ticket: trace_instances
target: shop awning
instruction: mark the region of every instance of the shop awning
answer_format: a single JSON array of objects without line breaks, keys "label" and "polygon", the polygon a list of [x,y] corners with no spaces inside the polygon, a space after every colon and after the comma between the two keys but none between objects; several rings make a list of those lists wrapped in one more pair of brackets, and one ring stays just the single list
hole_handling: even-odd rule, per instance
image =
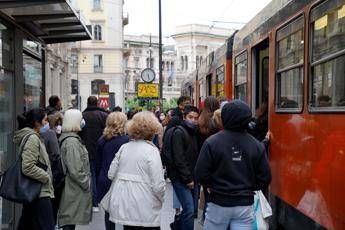
[{"label": "shop awning", "polygon": [[86,26],[86,21],[82,16],[79,11],[75,10],[70,0],[0,0],[0,11],[12,18],[15,22],[30,32],[30,33],[44,41],[46,44],[68,42],[84,40],[87,40],[91,39],[91,34],[89,30],[89,26]]}]

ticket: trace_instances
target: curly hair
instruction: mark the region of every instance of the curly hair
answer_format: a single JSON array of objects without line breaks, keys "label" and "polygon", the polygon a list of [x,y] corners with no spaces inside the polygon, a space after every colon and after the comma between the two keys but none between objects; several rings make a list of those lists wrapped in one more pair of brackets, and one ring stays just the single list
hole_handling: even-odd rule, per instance
[{"label": "curly hair", "polygon": [[136,140],[145,140],[152,141],[154,135],[158,133],[161,128],[161,125],[158,120],[152,112],[144,111],[136,114],[135,114],[131,120],[127,122],[126,129],[126,131],[130,138]]},{"label": "curly hair", "polygon": [[125,125],[127,121],[127,117],[124,113],[120,112],[113,112],[109,114],[106,121],[106,126],[103,133],[105,139],[109,140],[110,139],[115,136],[117,136],[121,135],[125,133]]}]

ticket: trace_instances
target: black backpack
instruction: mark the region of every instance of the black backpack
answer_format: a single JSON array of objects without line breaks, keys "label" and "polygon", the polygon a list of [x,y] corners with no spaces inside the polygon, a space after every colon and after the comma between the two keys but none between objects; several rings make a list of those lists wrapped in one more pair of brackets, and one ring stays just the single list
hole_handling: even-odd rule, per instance
[{"label": "black backpack", "polygon": [[187,132],[183,127],[179,126],[175,126],[165,131],[163,138],[163,144],[162,148],[161,153],[162,162],[163,166],[168,166],[166,167],[173,166],[174,164],[173,158],[172,143],[172,137],[177,129],[178,129],[182,130],[186,138],[189,139],[189,136]]}]

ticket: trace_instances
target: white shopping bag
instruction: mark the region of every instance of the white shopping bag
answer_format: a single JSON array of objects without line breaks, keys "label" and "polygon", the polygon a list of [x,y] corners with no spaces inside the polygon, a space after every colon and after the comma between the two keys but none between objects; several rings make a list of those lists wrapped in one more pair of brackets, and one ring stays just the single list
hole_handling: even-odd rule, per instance
[{"label": "white shopping bag", "polygon": [[255,191],[254,202],[254,211],[255,219],[254,226],[254,230],[267,230],[269,229],[269,225],[266,219],[267,217],[272,216],[272,210],[268,202],[263,194],[261,190],[259,191]]}]

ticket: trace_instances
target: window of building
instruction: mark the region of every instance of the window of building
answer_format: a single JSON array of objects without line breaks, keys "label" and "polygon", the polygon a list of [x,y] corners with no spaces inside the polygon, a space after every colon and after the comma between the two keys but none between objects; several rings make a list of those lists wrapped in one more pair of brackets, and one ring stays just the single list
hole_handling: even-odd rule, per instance
[{"label": "window of building", "polygon": [[303,75],[304,53],[304,17],[301,16],[284,27],[277,31],[277,48],[278,46],[277,55],[277,74],[276,76],[277,92],[276,109],[291,112],[299,112],[302,110],[303,102]]},{"label": "window of building", "polygon": [[184,58],[185,57],[181,56],[181,70],[184,70]]},{"label": "window of building", "polygon": [[23,54],[23,59],[24,91],[24,106],[26,111],[27,111],[33,108],[43,107],[44,105],[44,89],[42,75],[42,65],[41,61],[26,53]]},{"label": "window of building", "polygon": [[189,57],[185,56],[185,70],[188,70],[188,58]]},{"label": "window of building", "polygon": [[104,84],[105,84],[105,81],[101,79],[97,79],[92,81],[91,82],[91,94],[96,95],[100,94],[99,93],[99,85]]},{"label": "window of building", "polygon": [[200,67],[202,64],[203,58],[204,57],[200,56]]},{"label": "window of building", "polygon": [[150,59],[148,58],[146,58],[146,68],[149,68],[150,66]]},{"label": "window of building", "polygon": [[101,55],[94,55],[94,71],[95,73],[99,73],[103,72],[103,56]]},{"label": "window of building", "polygon": [[76,74],[78,70],[78,55],[76,54],[71,54],[70,59],[71,60],[70,65],[71,69],[71,73]]},{"label": "window of building", "polygon": [[94,26],[94,40],[102,40],[102,28],[101,26],[97,24],[97,25]]},{"label": "window of building", "polygon": [[248,100],[247,99],[247,72],[248,68],[247,63],[247,53],[245,52],[236,57],[235,62],[235,98],[244,101]]},{"label": "window of building", "polygon": [[315,110],[332,110],[330,111],[340,110],[344,111],[345,107],[345,39],[345,4],[341,1],[329,0],[319,5],[311,11],[311,40],[312,44],[311,55],[311,89],[309,97],[310,102],[310,109]]},{"label": "window of building", "polygon": [[101,9],[101,0],[93,0],[93,8],[94,10],[98,10]]},{"label": "window of building", "polygon": [[199,64],[199,56],[196,56],[196,67],[198,70]]},{"label": "window of building", "polygon": [[162,64],[162,71],[166,70],[165,69],[165,62],[163,60],[161,64]]},{"label": "window of building", "polygon": [[221,66],[216,69],[216,94],[217,98],[219,96],[223,96],[224,94],[224,86],[225,82],[224,73],[224,65]]},{"label": "window of building", "polygon": [[138,57],[134,57],[134,60],[135,68],[139,68],[139,66],[140,58]]},{"label": "window of building", "polygon": [[170,62],[170,70],[173,71],[174,69],[174,62]]},{"label": "window of building", "polygon": [[124,60],[124,68],[128,68],[128,58],[124,58],[123,62]]}]

